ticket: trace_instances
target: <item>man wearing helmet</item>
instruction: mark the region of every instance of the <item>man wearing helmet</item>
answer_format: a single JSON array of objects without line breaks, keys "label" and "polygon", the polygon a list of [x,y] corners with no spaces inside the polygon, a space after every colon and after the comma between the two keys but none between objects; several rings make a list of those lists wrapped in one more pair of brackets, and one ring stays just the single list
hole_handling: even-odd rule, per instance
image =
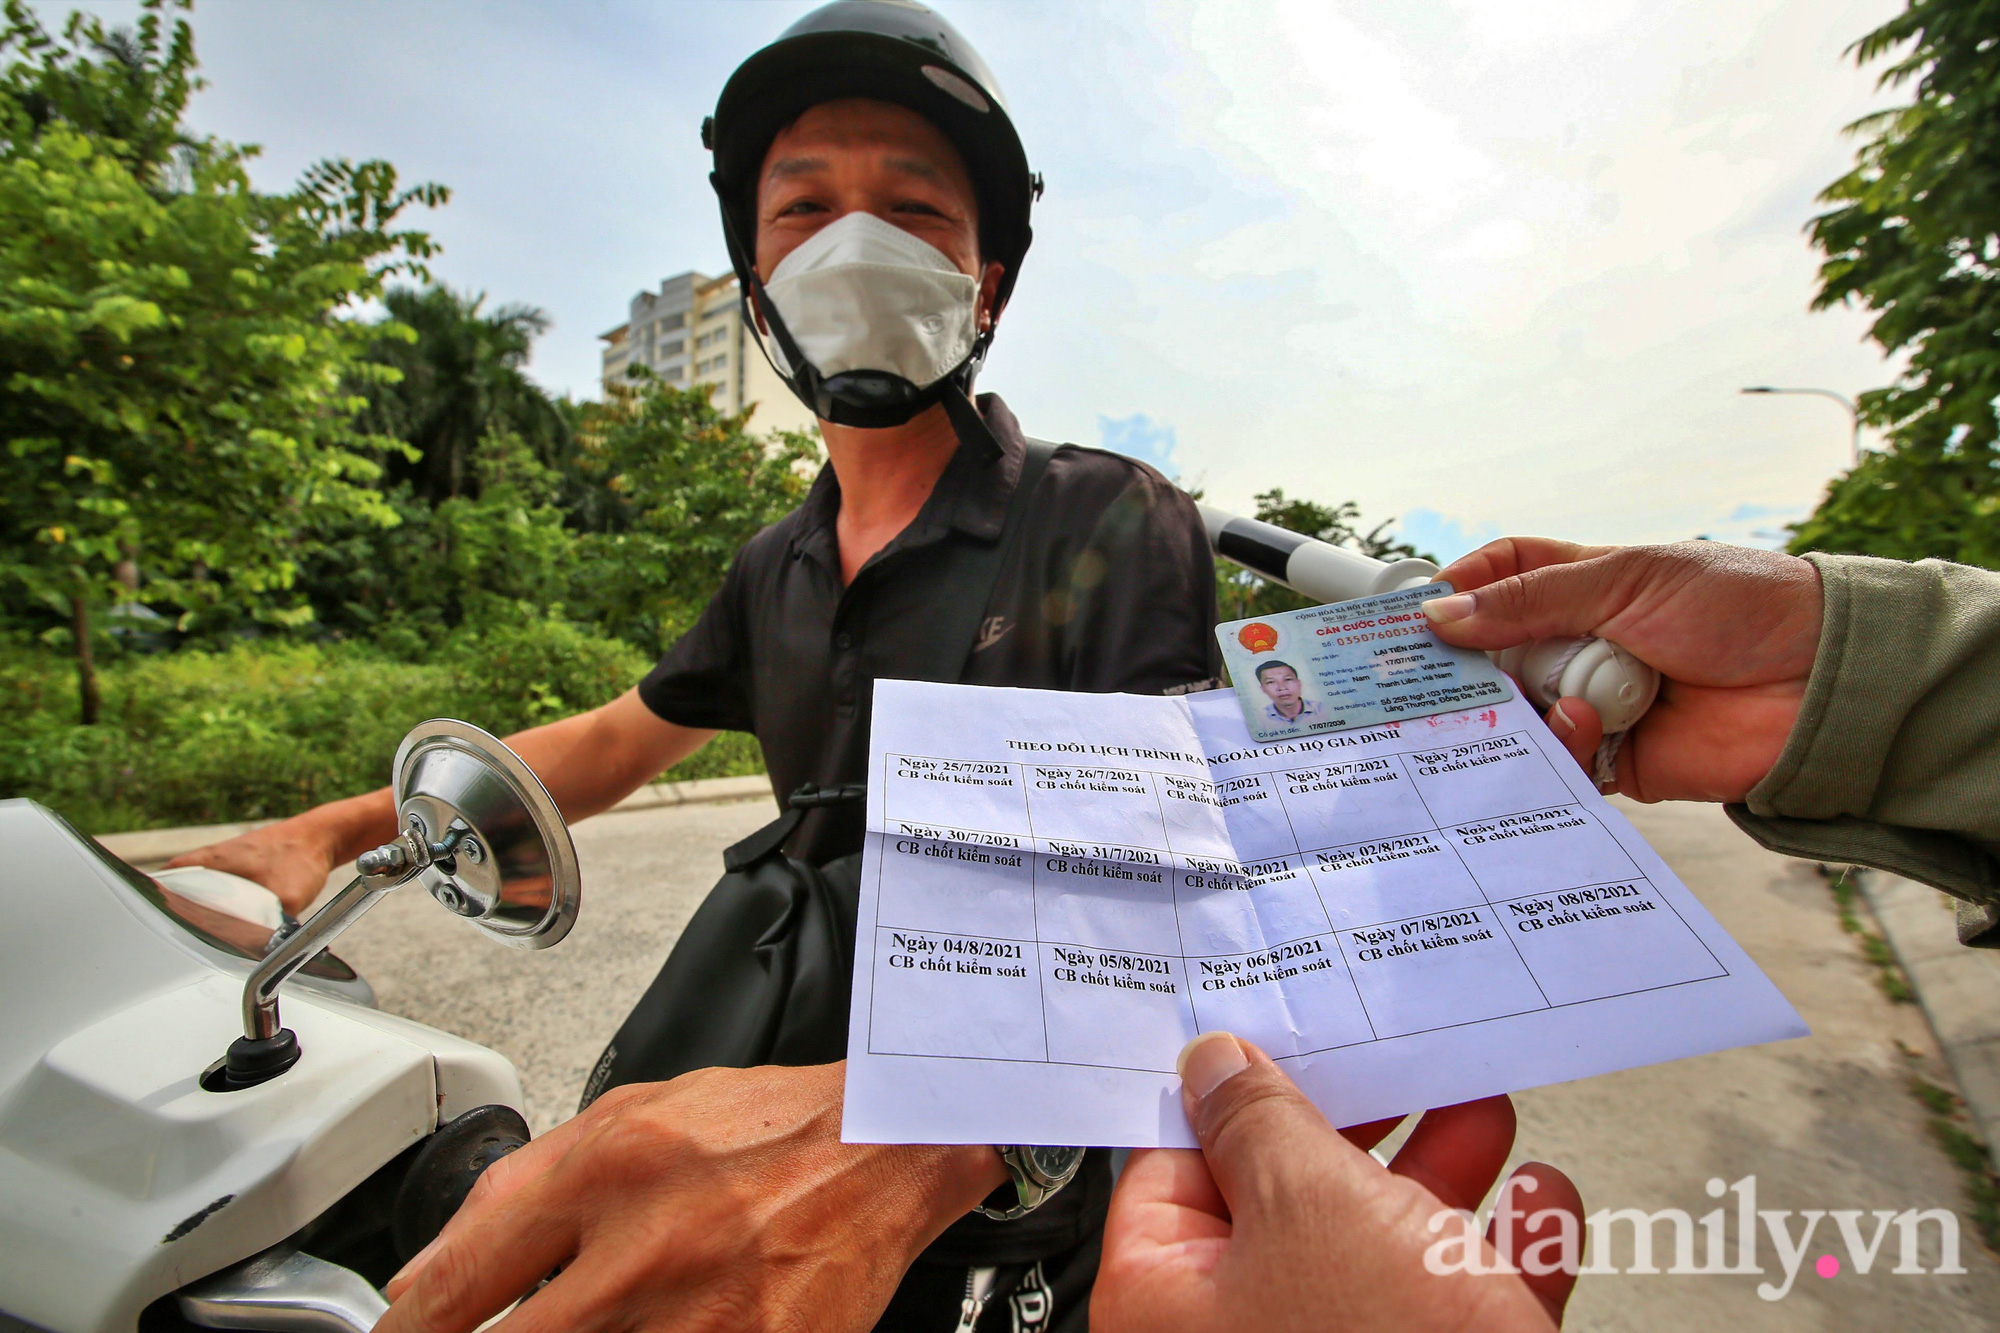
[{"label": "man wearing helmet", "polygon": [[[778,794],[863,780],[873,679],[895,676],[1086,691],[1164,692],[1215,676],[1213,566],[1192,501],[1142,464],[1094,450],[1029,445],[1004,403],[971,389],[1030,242],[1029,208],[1040,191],[991,74],[959,34],[931,11],[905,0],[839,0],[811,13],[737,69],[704,127],[727,241],[751,319],[775,368],[819,417],[829,460],[804,504],[745,546],[704,616],[634,691],[597,710],[509,738],[572,820],[605,809],[727,728],[756,733]],[[502,1328],[961,1328],[1083,1328],[1110,1181],[1103,1152],[1007,1149],[1065,1164],[1037,1183],[990,1147],[842,1145],[842,1064],[798,1068],[705,1069],[668,1082],[612,1087],[584,1112],[488,1170],[452,1225],[394,1281],[384,1333],[468,1333],[560,1269]],[[394,805],[377,793],[329,805],[188,858],[254,877],[302,907],[333,865],[394,834]],[[813,810],[787,848],[816,865],[860,851],[863,811],[852,805]],[[1017,1193],[1028,1214],[1004,1222],[967,1214],[983,1202],[1005,1211]],[[964,596],[973,569],[990,569],[983,598]]]}]

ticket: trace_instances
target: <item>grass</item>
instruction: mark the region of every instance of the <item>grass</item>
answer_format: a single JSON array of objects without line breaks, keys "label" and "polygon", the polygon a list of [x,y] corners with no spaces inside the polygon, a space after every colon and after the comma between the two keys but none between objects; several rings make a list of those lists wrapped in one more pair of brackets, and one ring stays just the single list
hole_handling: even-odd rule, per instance
[{"label": "grass", "polygon": [[1819,872],[1826,877],[1837,906],[1840,925],[1845,932],[1855,937],[1865,957],[1875,967],[1877,984],[1887,998],[1896,1003],[1914,1003],[1915,997],[1886,939],[1863,922],[1856,910],[1859,892],[1850,867],[1842,867],[1836,875],[1831,867],[1822,865]]},{"label": "grass", "polygon": [[1933,1138],[1962,1173],[1974,1225],[1990,1248],[2000,1251],[2000,1180],[1986,1146],[1968,1129],[1958,1095],[1918,1076],[1911,1079],[1911,1090],[1932,1114],[1927,1126]]},{"label": "grass", "polygon": [[[75,681],[68,662],[52,653],[15,651],[0,658],[0,797],[30,796],[92,833],[280,817],[385,784],[396,744],[410,727],[432,716],[455,716],[501,735],[601,704],[632,686],[650,663],[629,646],[553,622],[455,638],[431,662],[402,662],[363,645],[262,641],[211,652],[194,650],[116,658],[103,668],[104,711],[97,726],[75,723]],[[752,737],[729,732],[665,775],[677,780],[761,772],[761,755]]]},{"label": "grass", "polygon": [[[1959,1096],[1919,1075],[1911,1075],[1908,1088],[1929,1114],[1927,1129],[1933,1139],[1960,1170],[1974,1228],[1988,1247],[2000,1252],[2000,1180],[1987,1146],[1972,1132]],[[1830,866],[1820,865],[1820,872],[1828,879],[1843,930],[1855,937],[1865,957],[1875,966],[1877,983],[1887,998],[1896,1003],[1915,1003],[1915,996],[1886,939],[1866,925],[1855,908],[1860,896],[1852,867],[1842,867],[1837,875]],[[1923,1056],[1898,1040],[1905,1057],[1915,1062]]]}]

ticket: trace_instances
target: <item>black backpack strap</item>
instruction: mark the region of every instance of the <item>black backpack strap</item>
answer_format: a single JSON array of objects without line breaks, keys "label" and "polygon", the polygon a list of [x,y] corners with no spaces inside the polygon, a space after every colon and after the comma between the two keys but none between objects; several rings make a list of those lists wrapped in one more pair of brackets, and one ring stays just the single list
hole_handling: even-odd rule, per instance
[{"label": "black backpack strap", "polygon": [[977,645],[980,626],[984,624],[999,575],[1018,554],[1024,540],[1025,520],[1033,495],[1054,454],[1061,446],[1050,442],[1027,438],[1021,471],[1005,515],[1000,540],[994,544],[991,570],[986,577],[982,593],[974,604],[980,608],[981,614],[966,639],[959,675],[963,675],[963,662]]},{"label": "black backpack strap", "polygon": [[954,683],[959,682],[986,620],[998,578],[1021,548],[1026,515],[1034,492],[1059,445],[1028,438],[1025,447],[1019,476],[1004,516],[1001,534],[993,544],[965,554],[967,558],[955,568],[945,606],[941,608],[940,643],[958,645],[950,674],[939,678]]},{"label": "black backpack strap", "polygon": [[851,783],[825,788],[807,782],[791,793],[787,801],[787,810],[775,820],[726,849],[723,854],[726,871],[736,872],[777,851],[796,829],[808,810],[865,799],[865,784]]},{"label": "black backpack strap", "polygon": [[[911,678],[958,683],[987,616],[989,604],[1000,574],[1020,548],[1027,510],[1057,445],[1028,438],[1016,483],[1007,505],[999,538],[989,544],[958,543],[951,552],[950,564],[937,598],[934,642],[938,655],[912,669]],[[970,401],[961,394],[948,394],[944,403],[962,440],[970,431],[991,435],[991,431]]]}]

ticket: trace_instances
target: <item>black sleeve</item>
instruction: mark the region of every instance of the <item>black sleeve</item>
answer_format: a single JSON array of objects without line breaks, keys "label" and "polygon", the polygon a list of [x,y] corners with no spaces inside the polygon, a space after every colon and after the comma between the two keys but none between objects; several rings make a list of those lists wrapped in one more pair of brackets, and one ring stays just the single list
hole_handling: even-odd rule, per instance
[{"label": "black sleeve", "polygon": [[1217,615],[1214,564],[1206,534],[1192,498],[1147,466],[1118,459],[1127,476],[1076,553],[1063,583],[1062,609],[1068,628],[1069,688],[1083,691],[1155,694],[1215,681],[1221,670],[1220,651],[1213,633]]},{"label": "black sleeve", "polygon": [[754,730],[749,671],[750,654],[745,635],[742,608],[744,554],[740,552],[697,623],[673,645],[638,685],[639,696],[648,708],[665,721],[692,728],[744,731]]}]

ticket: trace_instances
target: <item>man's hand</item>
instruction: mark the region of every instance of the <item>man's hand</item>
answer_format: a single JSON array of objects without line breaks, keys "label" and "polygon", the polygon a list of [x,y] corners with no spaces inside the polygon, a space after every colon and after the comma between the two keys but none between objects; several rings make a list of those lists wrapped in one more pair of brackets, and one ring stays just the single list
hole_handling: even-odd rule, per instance
[{"label": "man's hand", "polygon": [[234,874],[263,885],[278,897],[286,912],[299,918],[320,892],[329,874],[341,860],[336,835],[331,832],[319,809],[180,855],[167,863],[168,867],[203,866]]},{"label": "man's hand", "polygon": [[[392,1308],[377,1326],[379,1333],[468,1333],[526,1293],[535,1294],[496,1327],[504,1333],[561,1333],[584,1329],[656,1330],[865,1329],[873,1324],[921,1248],[1006,1180],[991,1147],[864,1146],[839,1142],[844,1063],[814,1068],[704,1069],[667,1083],[614,1088],[578,1116],[489,1168],[439,1238],[389,1283]],[[557,1267],[562,1273],[538,1292],[535,1286]]]},{"label": "man's hand", "polygon": [[[1438,636],[1463,647],[1494,650],[1553,636],[1592,635],[1611,640],[1658,670],[1663,677],[1660,697],[1619,748],[1614,790],[1640,801],[1675,799],[1741,801],[1775,763],[1796,719],[1817,650],[1824,595],[1813,565],[1789,555],[1702,541],[1650,547],[1586,547],[1539,537],[1497,540],[1457,561],[1438,575],[1459,591],[1424,603]],[[1564,699],[1550,715],[1550,725],[1587,768],[1602,731],[1595,709],[1580,699]]]},{"label": "man's hand", "polygon": [[1571,1271],[1538,1261],[1566,1225],[1581,1236],[1581,1205],[1573,1185],[1555,1168],[1530,1164],[1515,1175],[1535,1181],[1520,1220],[1481,1250],[1482,1267],[1501,1266],[1491,1243],[1522,1260],[1523,1273],[1430,1272],[1423,1255],[1440,1237],[1430,1220],[1444,1210],[1475,1208],[1506,1162],[1515,1130],[1511,1103],[1503,1096],[1427,1113],[1387,1170],[1366,1151],[1394,1122],[1337,1132],[1262,1051],[1225,1033],[1209,1033],[1191,1043],[1182,1056],[1184,1104],[1203,1149],[1135,1151],[1114,1193],[1089,1321],[1096,1333],[1205,1333],[1209,1330],[1323,1330],[1391,1333],[1544,1331],[1560,1320],[1581,1248],[1572,1246]]}]

